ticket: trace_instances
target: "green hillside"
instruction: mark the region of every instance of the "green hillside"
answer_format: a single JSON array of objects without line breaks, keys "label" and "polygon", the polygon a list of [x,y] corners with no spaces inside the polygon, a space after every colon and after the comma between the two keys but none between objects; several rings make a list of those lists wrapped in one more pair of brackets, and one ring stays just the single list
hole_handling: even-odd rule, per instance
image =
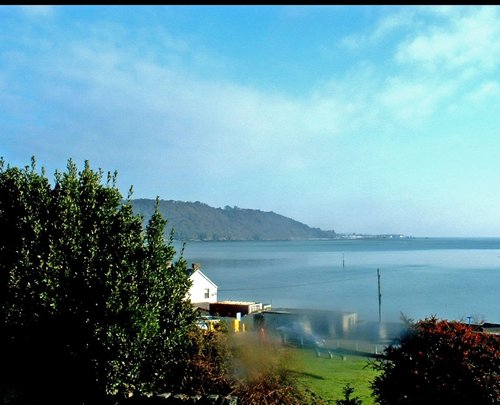
[{"label": "green hillside", "polygon": [[[161,213],[168,221],[167,232],[174,228],[175,239],[182,240],[295,240],[321,238],[335,238],[335,231],[324,231],[318,228],[312,228],[299,222],[276,213],[250,209],[243,209],[236,207],[215,208],[200,202],[187,202],[167,200],[161,200],[159,207]],[[132,201],[134,212],[143,215],[145,222],[152,216],[156,200],[150,199],[137,199]]]}]

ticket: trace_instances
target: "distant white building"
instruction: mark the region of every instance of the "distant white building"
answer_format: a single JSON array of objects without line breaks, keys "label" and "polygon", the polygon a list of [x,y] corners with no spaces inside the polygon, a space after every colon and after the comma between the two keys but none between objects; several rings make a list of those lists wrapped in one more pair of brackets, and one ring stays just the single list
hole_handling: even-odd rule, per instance
[{"label": "distant white building", "polygon": [[189,291],[190,301],[197,307],[203,308],[208,310],[210,303],[214,303],[217,302],[217,292],[218,286],[209,279],[201,270],[199,264],[193,263],[191,269],[188,270],[189,279],[193,282]]}]

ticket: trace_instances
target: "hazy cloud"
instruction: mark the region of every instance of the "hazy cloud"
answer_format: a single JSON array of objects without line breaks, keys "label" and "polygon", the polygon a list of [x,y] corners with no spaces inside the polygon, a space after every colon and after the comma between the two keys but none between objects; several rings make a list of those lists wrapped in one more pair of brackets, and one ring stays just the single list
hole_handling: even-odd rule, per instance
[{"label": "hazy cloud", "polygon": [[389,14],[380,19],[373,27],[367,27],[364,32],[349,35],[342,38],[341,43],[344,47],[353,51],[359,51],[378,44],[382,41],[401,31],[416,27],[418,21],[415,17],[415,10],[409,7],[408,9],[403,8],[395,12]]},{"label": "hazy cloud", "polygon": [[[238,197],[220,204],[235,204],[278,211],[281,206],[291,213],[303,212],[309,201],[323,200],[323,205],[345,211],[362,195],[359,213],[370,209],[383,192],[388,200],[379,211],[389,217],[393,202],[390,196],[398,191],[419,199],[426,198],[425,210],[430,211],[434,202],[426,194],[436,173],[446,173],[447,167],[434,168],[435,164],[446,151],[446,142],[439,144],[425,167],[434,169],[423,176],[419,161],[405,158],[419,148],[424,155],[426,145],[401,146],[412,130],[423,128],[437,116],[459,117],[473,103],[498,102],[500,87],[497,79],[500,50],[499,13],[497,8],[430,8],[410,7],[389,13],[359,35],[345,37],[345,44],[350,43],[352,64],[333,72],[325,79],[311,78],[309,91],[290,94],[255,85],[243,84],[226,73],[239,64],[235,57],[206,48],[202,38],[173,34],[167,27],[154,24],[148,27],[130,29],[117,23],[76,24],[68,31],[55,24],[41,32],[19,29],[1,49],[0,86],[0,114],[4,134],[2,147],[31,155],[34,150],[51,157],[87,159],[107,169],[118,168],[144,197],[162,193],[167,187],[178,191],[179,199],[200,199],[219,190],[219,199],[225,199],[229,189]],[[391,185],[391,175],[403,164],[415,195],[400,177]],[[341,227],[346,231],[363,231],[349,225],[356,221],[357,212]],[[394,214],[394,225],[410,213]],[[402,141],[382,145],[385,136]],[[258,207],[251,203],[256,197],[266,201]],[[461,191],[462,177],[457,180],[457,196]],[[373,227],[385,220],[381,213],[380,219],[373,220]],[[388,59],[380,61],[379,48]],[[300,11],[292,9],[283,10],[285,14]],[[457,164],[468,158],[464,153]],[[304,213],[312,218],[319,213]]]},{"label": "hazy cloud", "polygon": [[474,103],[480,103],[486,101],[489,99],[500,98],[500,84],[492,81],[488,81],[481,84],[468,95],[467,99]]},{"label": "hazy cloud", "polygon": [[53,16],[56,12],[56,10],[54,6],[46,5],[26,5],[24,6],[19,6],[20,11],[25,15],[29,17],[37,18],[40,17],[49,17]]},{"label": "hazy cloud", "polygon": [[441,20],[442,24],[427,26],[424,32],[420,32],[414,37],[402,43],[399,48],[396,59],[401,63],[416,63],[420,67],[432,70],[440,69],[447,70],[470,67],[472,66],[480,71],[489,71],[498,68],[500,48],[500,15],[497,7],[483,7],[479,8],[466,8],[464,13],[449,20]]}]

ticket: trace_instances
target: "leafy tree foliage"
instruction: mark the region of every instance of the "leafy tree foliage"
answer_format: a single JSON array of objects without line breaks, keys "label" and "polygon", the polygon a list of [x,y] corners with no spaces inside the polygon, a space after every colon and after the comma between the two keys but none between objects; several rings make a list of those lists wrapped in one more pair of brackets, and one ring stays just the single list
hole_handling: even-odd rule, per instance
[{"label": "leafy tree foliage", "polygon": [[441,320],[432,317],[410,325],[409,333],[401,341],[400,345],[388,347],[382,358],[374,363],[375,368],[382,372],[373,380],[372,389],[378,404],[396,404],[498,404],[500,400],[500,337],[493,335],[474,331],[473,327],[456,322]]},{"label": "leafy tree foliage", "polygon": [[130,198],[124,202],[116,186],[116,173],[103,182],[103,171],[92,171],[87,161],[81,172],[70,159],[64,173],[57,172],[52,183],[46,178],[44,170],[37,172],[34,157],[30,165],[23,168],[6,166],[2,158],[0,165],[0,399],[4,402],[38,404],[62,400],[66,403],[100,402],[109,394],[147,393],[183,388],[186,384],[184,370],[194,349],[189,335],[194,327],[195,313],[186,298],[190,286],[183,257],[176,260],[171,238],[165,242],[164,233],[166,222],[158,211],[158,202],[144,230],[141,217],[133,213]]},{"label": "leafy tree foliage", "polygon": [[[162,201],[158,204],[160,212],[164,214],[168,213],[169,222],[175,229],[175,238],[179,240],[283,240],[317,238],[332,238],[336,236],[335,231],[324,231],[318,228],[313,228],[294,220],[272,212],[264,212],[259,210],[243,209],[236,207],[214,208],[200,202]],[[142,214],[146,217],[150,216],[155,206],[155,201],[146,199],[136,199],[131,201],[135,212]]]}]

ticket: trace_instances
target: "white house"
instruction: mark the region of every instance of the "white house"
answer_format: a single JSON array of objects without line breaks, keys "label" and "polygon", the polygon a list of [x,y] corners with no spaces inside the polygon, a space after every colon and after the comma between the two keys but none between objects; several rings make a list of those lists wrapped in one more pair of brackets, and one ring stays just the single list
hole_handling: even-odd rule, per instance
[{"label": "white house", "polygon": [[188,269],[189,278],[192,282],[189,292],[191,302],[195,305],[204,309],[208,309],[210,303],[214,303],[217,302],[217,292],[218,286],[209,279],[200,269],[200,264],[194,263],[191,269]]}]

